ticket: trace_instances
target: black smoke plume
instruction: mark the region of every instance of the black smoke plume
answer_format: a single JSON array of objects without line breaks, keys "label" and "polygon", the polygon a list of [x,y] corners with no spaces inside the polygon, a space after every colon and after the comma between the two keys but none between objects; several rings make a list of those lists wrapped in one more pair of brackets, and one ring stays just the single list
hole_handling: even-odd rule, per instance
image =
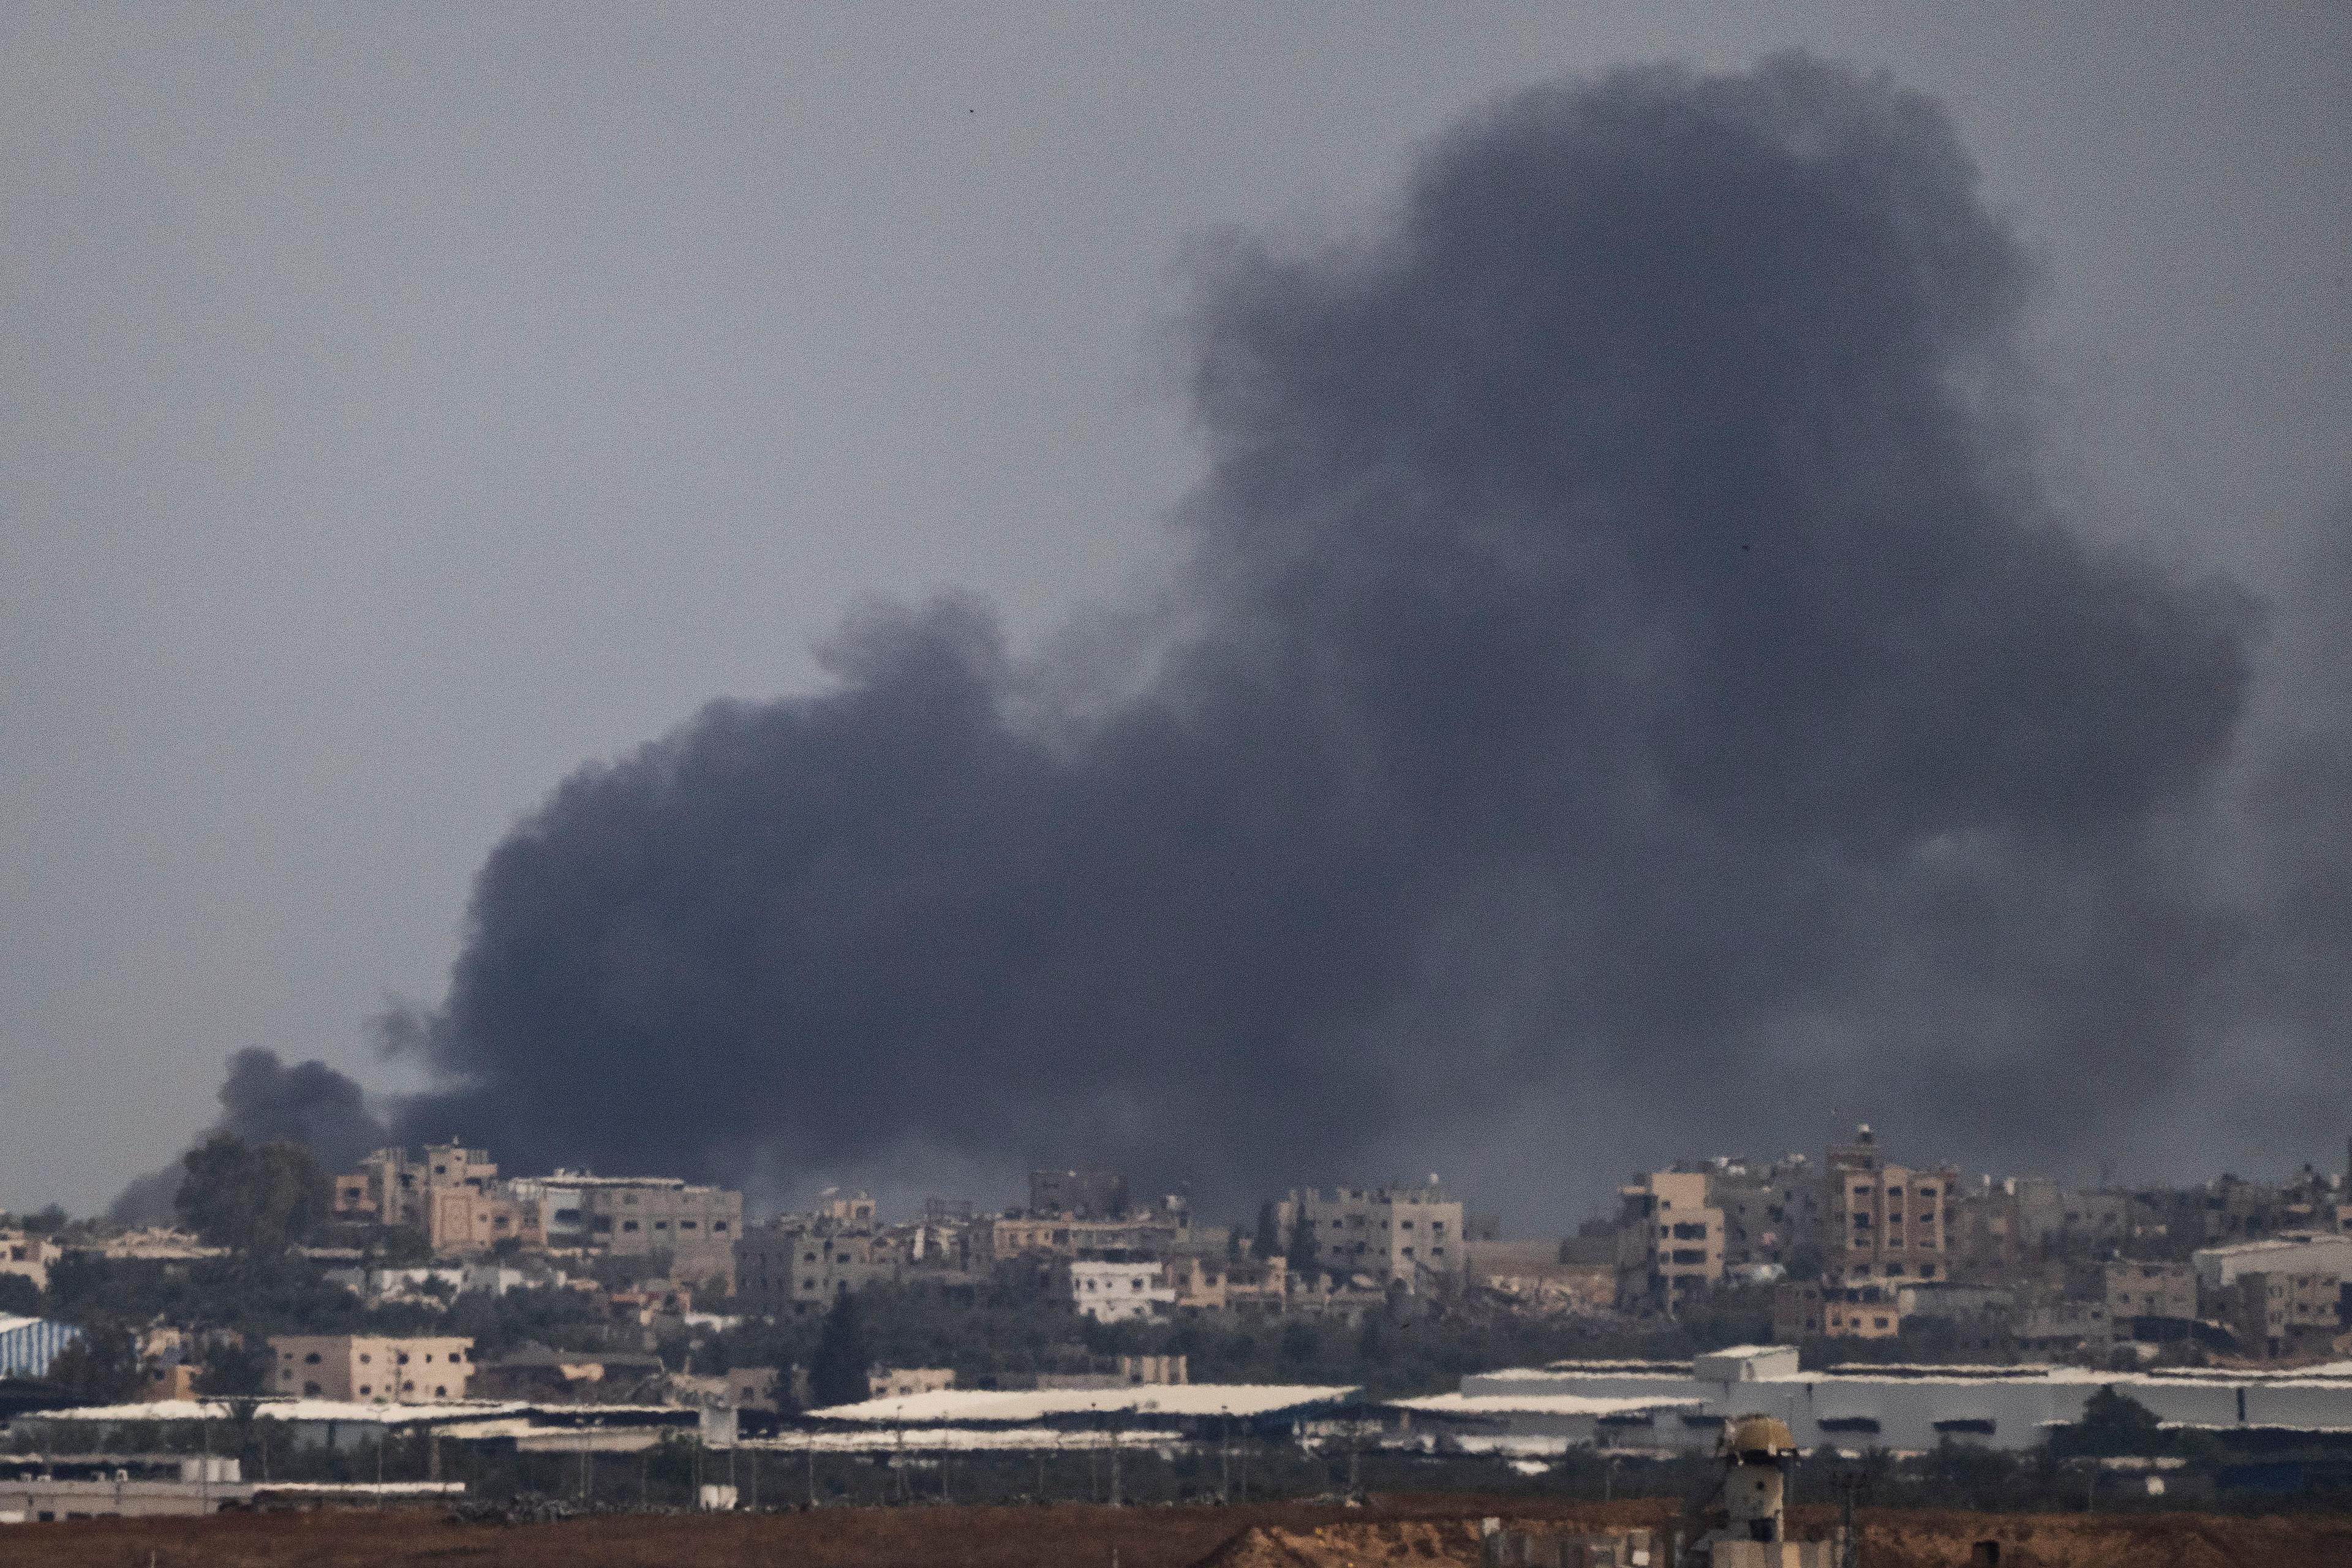
[{"label": "black smoke plume", "polygon": [[2073,531],[2042,488],[2014,349],[2033,270],[1935,102],[1825,63],[1786,58],[1743,75],[1646,68],[1529,90],[1465,121],[1429,149],[1391,215],[1347,244],[1288,256],[1235,238],[1210,249],[1191,319],[1208,477],[1177,518],[1188,555],[1151,674],[1114,700],[1068,701],[1087,672],[1009,658],[988,608],[964,599],[861,613],[831,649],[832,690],[766,704],[719,703],[644,751],[571,777],[488,858],[445,1005],[402,1029],[443,1085],[400,1113],[413,1137],[460,1128],[518,1170],[560,1162],[722,1176],[815,1171],[915,1145],[1013,1162],[1103,1159],[1233,1197],[1310,1176],[1391,1173],[1426,1128],[1547,1106],[1671,1124],[1673,1148],[1776,1142],[1832,1108],[1902,1116],[1920,1141],[2030,1155],[2078,1137],[2084,1089],[2116,1115],[2166,1093],[2212,1037],[2212,977],[2238,962],[2248,922],[2202,889],[2189,853],[2248,694],[2252,616],[2233,590],[2179,579]]},{"label": "black smoke plume", "polygon": [[[386,1127],[366,1109],[362,1089],[354,1080],[316,1058],[288,1067],[274,1050],[254,1047],[232,1055],[219,1096],[221,1115],[196,1142],[214,1132],[227,1131],[252,1144],[281,1140],[306,1144],[330,1171],[342,1171],[387,1141]],[[134,1179],[109,1207],[109,1217],[123,1223],[152,1224],[170,1222],[184,1171],[178,1161]]]}]

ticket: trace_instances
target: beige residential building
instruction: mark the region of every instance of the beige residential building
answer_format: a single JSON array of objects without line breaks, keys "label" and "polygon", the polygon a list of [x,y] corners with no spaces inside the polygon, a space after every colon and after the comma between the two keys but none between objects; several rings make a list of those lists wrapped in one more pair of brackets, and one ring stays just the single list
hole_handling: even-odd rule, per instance
[{"label": "beige residential building", "polygon": [[50,1267],[62,1258],[62,1250],[53,1238],[45,1235],[32,1235],[21,1230],[0,1230],[0,1276],[12,1275],[29,1279],[37,1289],[47,1291]]},{"label": "beige residential building", "polygon": [[746,1308],[759,1314],[803,1316],[828,1310],[837,1296],[861,1291],[877,1283],[898,1280],[905,1270],[897,1240],[867,1221],[837,1226],[806,1215],[787,1215],[744,1234],[735,1250],[736,1293]]},{"label": "beige residential building", "polygon": [[460,1256],[488,1252],[505,1242],[532,1252],[545,1249],[545,1238],[537,1205],[519,1203],[502,1194],[457,1185],[430,1187],[424,1195],[428,1245],[437,1256]]},{"label": "beige residential building", "polygon": [[2102,1270],[2105,1299],[2111,1322],[2121,1323],[2138,1318],[2192,1320],[2197,1317],[2198,1284],[2194,1268],[2187,1263],[2118,1260],[2106,1263]]},{"label": "beige residential building", "polygon": [[1823,1334],[1834,1338],[1873,1339],[1894,1337],[1902,1330],[1902,1316],[1898,1304],[1890,1300],[1871,1300],[1859,1298],[1878,1294],[1874,1289],[1851,1289],[1828,1292],[1823,1308]]},{"label": "beige residential building", "polygon": [[1877,1287],[1826,1288],[1813,1281],[1791,1281],[1776,1286],[1773,1300],[1773,1342],[1792,1344],[1811,1338],[1877,1339],[1894,1337],[1901,1332],[1904,1316],[1899,1301]]},{"label": "beige residential building", "polygon": [[498,1168],[485,1152],[453,1144],[426,1146],[420,1159],[404,1149],[380,1149],[368,1155],[355,1171],[340,1175],[335,1180],[334,1212],[341,1218],[426,1230],[430,1223],[427,1194],[436,1188],[453,1188],[487,1195],[498,1179]]},{"label": "beige residential building", "polygon": [[[1398,1184],[1369,1188],[1301,1189],[1276,1205],[1276,1223],[1294,1244],[1293,1261],[1330,1274],[1369,1274],[1376,1282],[1400,1284],[1411,1290],[1460,1288],[1467,1274],[1464,1205],[1433,1183],[1426,1185]],[[1302,1260],[1295,1253],[1302,1245],[1307,1256]]]},{"label": "beige residential building", "polygon": [[906,1368],[886,1367],[870,1372],[867,1378],[870,1398],[903,1397],[924,1393],[953,1389],[956,1376],[951,1368]]},{"label": "beige residential building", "polygon": [[275,1386],[279,1394],[351,1402],[383,1404],[428,1404],[464,1400],[472,1370],[472,1342],[468,1337],[273,1336],[268,1342],[276,1363]]},{"label": "beige residential building", "polygon": [[1826,1163],[1825,1253],[1830,1280],[1851,1287],[1876,1282],[1944,1279],[1950,1276],[1948,1217],[1958,1187],[1958,1172],[1951,1167],[1917,1170],[1885,1162],[1871,1129],[1864,1124],[1851,1143],[1832,1146]]},{"label": "beige residential building", "polygon": [[2235,1297],[2230,1320],[2246,1353],[2269,1359],[2326,1350],[2342,1329],[2341,1308],[2345,1283],[2337,1274],[2249,1271],[2237,1275],[2233,1282]]},{"label": "beige residential building", "polygon": [[1664,1171],[1642,1174],[1622,1189],[1616,1290],[1621,1306],[1650,1306],[1672,1312],[1720,1283],[1724,1273],[1724,1222],[1722,1211],[1709,1202],[1709,1178],[1705,1173]]},{"label": "beige residential building", "polygon": [[735,1289],[736,1244],[741,1234],[741,1193],[691,1184],[676,1177],[605,1177],[560,1171],[553,1174],[510,1183],[508,1191],[518,1202],[538,1206],[541,1230],[550,1248],[571,1248],[624,1258],[669,1257],[669,1278],[684,1281],[720,1281],[722,1296]]}]

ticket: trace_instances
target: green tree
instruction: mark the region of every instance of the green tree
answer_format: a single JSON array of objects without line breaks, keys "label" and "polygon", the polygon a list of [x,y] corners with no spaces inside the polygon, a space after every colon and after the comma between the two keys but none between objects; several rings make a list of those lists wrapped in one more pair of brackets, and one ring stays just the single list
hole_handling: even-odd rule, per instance
[{"label": "green tree", "polygon": [[45,1310],[44,1297],[39,1288],[27,1277],[17,1274],[0,1274],[0,1315],[40,1316]]},{"label": "green tree", "polygon": [[2171,1450],[2170,1436],[2161,1430],[2159,1416],[2144,1405],[2110,1387],[2103,1387],[2086,1400],[2083,1420],[2053,1429],[2050,1441],[2051,1452],[2061,1457],[2080,1456],[2111,1457],[2159,1455]]},{"label": "green tree", "polygon": [[1269,1260],[1283,1250],[1276,1205],[1269,1200],[1262,1204],[1258,1214],[1254,1242],[1254,1256],[1260,1260]]},{"label": "green tree", "polygon": [[837,1295],[826,1317],[809,1366],[812,1398],[818,1407],[860,1402],[868,1396],[871,1361],[855,1295],[845,1291]]},{"label": "green tree", "polygon": [[54,1236],[64,1230],[70,1219],[61,1205],[52,1203],[42,1209],[25,1215],[16,1223],[28,1235]]},{"label": "green tree", "polygon": [[331,1211],[331,1184],[322,1166],[305,1146],[280,1140],[252,1146],[229,1132],[217,1132],[183,1157],[185,1174],[173,1204],[180,1218],[208,1243],[243,1253],[281,1253],[307,1237]]},{"label": "green tree", "polygon": [[145,1389],[131,1334],[122,1324],[110,1319],[85,1323],[83,1333],[52,1360],[46,1378],[80,1405],[109,1405],[135,1401]]}]

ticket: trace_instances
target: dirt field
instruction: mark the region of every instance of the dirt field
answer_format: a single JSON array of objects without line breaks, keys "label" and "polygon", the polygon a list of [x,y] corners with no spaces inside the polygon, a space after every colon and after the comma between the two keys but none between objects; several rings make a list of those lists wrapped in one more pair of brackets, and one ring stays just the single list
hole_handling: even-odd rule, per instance
[{"label": "dirt field", "polygon": [[[433,1511],[333,1511],[175,1521],[98,1521],[0,1528],[0,1568],[1408,1568],[1476,1563],[1475,1518],[1496,1510],[1514,1520],[1668,1526],[1670,1510],[1654,1501],[1561,1508],[1498,1507],[1454,1498],[1351,1510],[1292,1504],[1244,1509],[913,1508],[729,1517],[635,1516],[510,1528],[450,1524]],[[2352,1518],[2249,1519],[2178,1514],[2137,1516],[2012,1516],[1876,1511],[1864,1515],[1863,1561],[1870,1568],[1961,1568],[1976,1539],[2000,1539],[2005,1568],[2330,1568],[2352,1563]],[[1800,1534],[1826,1527],[1826,1514],[1802,1510]]]}]

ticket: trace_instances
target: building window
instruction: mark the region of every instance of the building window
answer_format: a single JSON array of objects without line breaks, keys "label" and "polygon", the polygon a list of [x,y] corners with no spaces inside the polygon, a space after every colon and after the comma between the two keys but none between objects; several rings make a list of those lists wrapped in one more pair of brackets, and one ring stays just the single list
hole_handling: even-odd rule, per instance
[{"label": "building window", "polygon": [[322,1359],[320,1352],[313,1352],[306,1354],[303,1358],[305,1364],[315,1365],[320,1363]]},{"label": "building window", "polygon": [[358,1393],[362,1396],[369,1396],[372,1393],[372,1386],[365,1384],[359,1386]]},{"label": "building window", "polygon": [[622,1227],[625,1232],[633,1233],[639,1231],[638,1221],[629,1220],[624,1222]]},{"label": "building window", "polygon": [[303,1385],[303,1392],[306,1396],[318,1396],[321,1391],[320,1384],[316,1382],[306,1382]]}]

